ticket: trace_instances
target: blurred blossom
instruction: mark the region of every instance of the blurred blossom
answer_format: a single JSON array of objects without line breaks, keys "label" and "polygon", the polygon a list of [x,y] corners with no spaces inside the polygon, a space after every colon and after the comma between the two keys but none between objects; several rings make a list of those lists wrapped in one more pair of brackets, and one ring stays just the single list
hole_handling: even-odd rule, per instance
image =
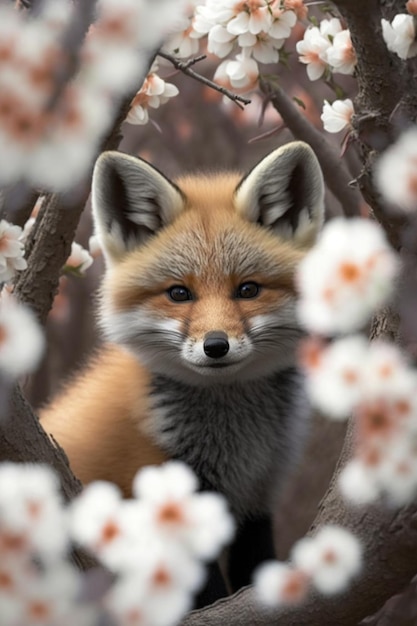
[{"label": "blurred blossom", "polygon": [[255,591],[258,601],[268,607],[275,607],[279,605],[291,605],[301,603],[307,596],[310,585],[309,577],[305,575],[302,571],[290,565],[276,561],[270,561],[264,563],[256,569],[254,576],[254,581]]},{"label": "blurred blossom", "polygon": [[327,132],[336,133],[350,126],[352,117],[354,113],[353,103],[349,98],[344,100],[336,100],[331,104],[325,99],[321,116],[324,128]]},{"label": "blurred blossom", "polygon": [[3,290],[0,301],[0,367],[2,374],[6,377],[14,379],[31,372],[36,368],[44,351],[45,341],[42,330],[30,309],[19,303],[10,295]]},{"label": "blurred blossom", "polygon": [[414,16],[417,15],[417,0],[408,0],[406,3],[406,8],[409,14],[414,15]]},{"label": "blurred blossom", "polygon": [[407,14],[396,14],[391,23],[384,19],[381,20],[382,34],[388,49],[396,54],[403,60],[413,57],[417,55],[416,28],[414,16]]},{"label": "blurred blossom", "polygon": [[27,263],[24,257],[24,245],[22,241],[22,229],[18,226],[10,223],[3,219],[0,222],[0,282],[6,282],[14,278],[16,272],[26,269]]},{"label": "blurred blossom", "polygon": [[13,184],[24,178],[33,185],[55,190],[64,189],[72,185],[86,173],[93,160],[101,138],[111,124],[119,98],[136,83],[154,50],[162,40],[184,24],[185,0],[175,1],[161,0],[157,3],[147,0],[101,0],[98,4],[97,19],[90,29],[80,50],[80,69],[71,80],[57,91],[56,78],[58,70],[69,63],[68,50],[63,48],[64,34],[70,27],[74,9],[71,3],[48,1],[34,19],[28,19],[26,13],[15,11],[13,4],[0,6],[0,184]]},{"label": "blurred blossom", "polygon": [[[302,350],[302,363],[307,375],[307,389],[311,400],[315,407],[333,419],[346,419],[362,397],[362,388],[369,346],[365,336],[350,336],[334,342],[327,346],[323,345],[319,346],[314,340],[310,339],[305,340]],[[314,350],[314,358],[311,357]]]},{"label": "blurred blossom", "polygon": [[[49,467],[35,464],[24,464],[2,463],[0,467],[0,553],[2,562],[6,562],[10,556],[16,557],[16,550],[31,554],[46,563],[50,563],[65,555],[69,546],[69,541],[66,529],[66,518],[64,514],[62,497],[59,490],[59,483],[55,474]],[[12,536],[20,537],[22,541],[13,543],[7,540]]]},{"label": "blurred blossom", "polygon": [[215,558],[221,548],[233,538],[234,525],[224,499],[217,494],[208,492],[201,493],[195,492],[198,486],[194,473],[183,463],[171,461],[160,467],[146,467],[138,473],[133,483],[133,492],[140,502],[144,518],[151,528],[158,529],[158,534],[169,541],[179,542],[196,557],[211,560]]},{"label": "blurred blossom", "polygon": [[215,73],[214,78],[219,84],[227,88],[242,90],[246,91],[253,88],[255,85],[259,75],[259,69],[255,60],[251,58],[246,57],[242,54],[237,55],[235,59],[227,60],[221,63],[218,67]]},{"label": "blurred blossom", "polygon": [[359,573],[362,563],[362,553],[361,546],[357,538],[350,532],[338,526],[329,525],[321,527],[313,537],[306,537],[297,542],[291,552],[291,559],[296,568],[300,570],[310,577],[311,583],[319,592],[327,595],[341,592],[347,587],[353,577]]},{"label": "blurred blossom", "polygon": [[405,211],[415,211],[417,208],[417,128],[413,127],[402,134],[396,143],[386,149],[378,161],[375,168],[375,180],[376,184],[384,198],[396,207]]},{"label": "blurred blossom", "polygon": [[374,312],[387,301],[393,290],[393,282],[399,268],[399,258],[389,245],[381,227],[367,219],[357,218],[353,219],[335,218],[325,225],[318,242],[305,256],[298,268],[297,281],[300,296],[298,304],[298,316],[304,327],[311,332],[326,334],[351,332],[363,326]]},{"label": "blurred blossom", "polygon": [[322,594],[327,595],[338,593],[346,589],[352,578],[359,573],[362,565],[362,550],[359,541],[352,533],[338,526],[328,525],[319,529],[315,536],[303,538],[295,544],[291,552],[289,564],[271,561],[263,564],[256,570],[254,578],[255,592],[259,601],[267,606],[276,606],[288,604],[296,604],[305,600],[310,589],[314,588]]}]

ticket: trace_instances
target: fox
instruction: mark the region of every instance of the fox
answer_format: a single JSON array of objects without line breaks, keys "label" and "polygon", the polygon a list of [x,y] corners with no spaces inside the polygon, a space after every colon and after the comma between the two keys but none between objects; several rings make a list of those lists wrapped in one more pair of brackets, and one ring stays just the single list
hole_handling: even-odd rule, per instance
[{"label": "fox", "polygon": [[210,601],[249,584],[255,567],[261,562],[274,557],[273,516],[288,475],[298,461],[308,429],[310,410],[296,354],[303,332],[296,318],[298,265],[318,237],[324,221],[324,181],[318,160],[310,146],[295,140],[272,151],[245,174],[230,171],[186,174],[172,181],[153,166],[140,158],[114,151],[102,153],[95,164],[92,183],[92,206],[95,228],[105,259],[105,270],[98,298],[98,322],[105,340],[89,363],[40,413],[42,427],[62,446],[76,475],[84,485],[94,480],[107,480],[117,484],[127,498],[134,475],[143,466],[178,459],[191,466],[198,478],[201,489],[215,491],[225,496],[238,528],[223,565],[224,587],[217,579],[207,597]]}]

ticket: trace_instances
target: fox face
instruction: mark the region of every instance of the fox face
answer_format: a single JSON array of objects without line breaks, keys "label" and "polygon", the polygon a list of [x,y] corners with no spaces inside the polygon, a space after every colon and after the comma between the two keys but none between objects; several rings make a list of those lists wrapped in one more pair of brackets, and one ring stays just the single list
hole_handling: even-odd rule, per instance
[{"label": "fox face", "polygon": [[321,172],[315,156],[306,144],[294,142],[271,153],[243,177],[236,173],[179,178],[174,184],[146,162],[118,153],[104,153],[96,165],[93,181],[93,209],[96,226],[108,264],[101,293],[100,322],[106,338],[125,347],[136,355],[152,373],[165,375],[188,384],[203,385],[255,379],[292,366],[298,338],[302,335],[295,317],[296,294],[294,276],[298,263],[314,240],[323,222],[323,184]]}]

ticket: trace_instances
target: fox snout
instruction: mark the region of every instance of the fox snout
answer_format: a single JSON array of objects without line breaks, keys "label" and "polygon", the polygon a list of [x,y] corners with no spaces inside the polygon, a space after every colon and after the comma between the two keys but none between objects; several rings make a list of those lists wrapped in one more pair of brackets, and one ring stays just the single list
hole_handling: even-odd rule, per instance
[{"label": "fox snout", "polygon": [[224,357],[229,351],[230,346],[227,334],[222,331],[214,331],[207,333],[204,339],[203,348],[205,354],[210,358],[216,359]]}]

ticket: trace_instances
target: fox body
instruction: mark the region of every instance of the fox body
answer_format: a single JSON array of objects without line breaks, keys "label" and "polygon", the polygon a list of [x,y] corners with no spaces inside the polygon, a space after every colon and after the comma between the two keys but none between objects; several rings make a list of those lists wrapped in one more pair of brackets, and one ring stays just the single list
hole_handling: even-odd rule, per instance
[{"label": "fox body", "polygon": [[239,536],[253,544],[248,563],[235,565],[232,588],[246,583],[254,563],[267,555],[253,547],[259,539],[247,524],[257,527],[270,518],[284,479],[299,452],[309,412],[300,375],[295,365],[295,353],[301,333],[296,320],[294,275],[299,262],[313,242],[323,222],[323,184],[320,168],[310,147],[295,141],[269,154],[244,177],[233,173],[182,178],[173,183],[144,161],[117,153],[104,153],[97,162],[93,179],[93,208],[95,223],[107,263],[100,299],[100,324],[107,342],[87,368],[40,414],[44,426],[65,449],[75,472],[84,483],[98,478],[114,481],[128,494],[132,477],[139,467],[173,457],[183,460],[196,471],[202,487],[224,493],[239,524]]}]

